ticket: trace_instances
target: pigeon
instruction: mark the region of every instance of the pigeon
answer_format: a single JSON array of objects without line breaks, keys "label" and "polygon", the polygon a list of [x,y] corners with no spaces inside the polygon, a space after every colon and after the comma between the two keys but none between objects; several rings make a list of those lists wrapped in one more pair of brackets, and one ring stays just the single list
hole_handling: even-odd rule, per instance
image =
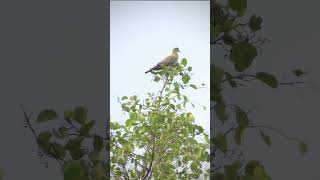
[{"label": "pigeon", "polygon": [[156,65],[155,66],[151,68],[147,71],[144,73],[146,74],[155,70],[160,70],[164,68],[165,67],[167,67],[175,65],[178,61],[178,52],[180,52],[179,48],[174,48],[171,55],[165,58]]}]

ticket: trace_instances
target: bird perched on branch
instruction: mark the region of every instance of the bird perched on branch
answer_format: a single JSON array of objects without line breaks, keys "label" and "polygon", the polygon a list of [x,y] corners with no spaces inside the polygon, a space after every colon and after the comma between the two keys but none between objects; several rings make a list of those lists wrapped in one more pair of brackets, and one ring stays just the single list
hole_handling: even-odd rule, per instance
[{"label": "bird perched on branch", "polygon": [[178,61],[178,56],[179,48],[175,48],[172,50],[172,54],[161,61],[156,65],[155,66],[151,68],[147,71],[144,73],[146,74],[155,70],[160,70],[164,68],[165,67],[171,66],[175,65]]}]

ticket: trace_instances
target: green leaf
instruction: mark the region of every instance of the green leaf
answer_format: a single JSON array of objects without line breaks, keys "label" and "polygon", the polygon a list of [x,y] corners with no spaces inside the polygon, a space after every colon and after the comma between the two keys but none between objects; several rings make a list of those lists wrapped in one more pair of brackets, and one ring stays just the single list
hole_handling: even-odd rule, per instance
[{"label": "green leaf", "polygon": [[261,136],[264,142],[269,146],[271,145],[271,141],[270,137],[265,134],[264,134],[262,130],[259,130]]},{"label": "green leaf", "polygon": [[238,126],[235,130],[234,138],[237,145],[241,145],[241,141],[244,130],[244,128],[239,127]]},{"label": "green leaf", "polygon": [[301,141],[298,141],[298,143],[299,151],[301,155],[305,155],[305,154],[308,150],[308,145],[305,143]]},{"label": "green leaf", "polygon": [[221,122],[223,123],[228,119],[229,115],[227,114],[226,107],[224,103],[225,102],[220,102],[216,104],[215,107],[215,111],[216,115]]},{"label": "green leaf", "polygon": [[86,120],[87,116],[87,111],[88,113],[87,107],[83,106],[79,106],[75,108],[73,112],[74,113],[73,116],[74,120],[80,124],[84,124]]},{"label": "green leaf", "polygon": [[256,47],[249,43],[245,42],[241,42],[236,44],[231,48],[230,57],[231,61],[233,62],[236,70],[240,72],[242,72],[248,68],[249,67],[250,67],[254,59],[257,55],[257,52]]},{"label": "green leaf", "polygon": [[95,149],[94,149],[88,154],[90,155],[88,155],[90,159],[92,162],[96,162],[101,161],[102,156],[101,151],[99,151]]},{"label": "green leaf", "polygon": [[56,119],[58,116],[56,112],[52,110],[45,110],[41,112],[40,112],[38,116],[36,121],[39,122],[46,122],[50,120]]},{"label": "green leaf", "polygon": [[46,132],[42,132],[38,135],[37,140],[38,144],[43,148],[47,150],[48,150],[49,144],[49,142],[52,136],[50,132],[48,131],[44,131]]},{"label": "green leaf", "polygon": [[70,161],[72,162],[68,162],[64,167],[64,180],[87,180],[86,175],[85,177],[85,172],[84,167],[82,167],[79,161]]},{"label": "green leaf", "polygon": [[255,32],[256,31],[260,30],[261,29],[261,25],[263,20],[260,16],[252,15],[249,22],[249,26],[251,30]]},{"label": "green leaf", "polygon": [[188,68],[189,73],[191,70],[192,72],[192,67],[190,65]]},{"label": "green leaf", "polygon": [[65,157],[65,150],[63,146],[61,144],[57,143],[53,142],[55,143],[50,143],[50,148],[51,152],[57,156],[57,157],[61,158]]},{"label": "green leaf", "polygon": [[127,96],[123,96],[121,99],[121,100],[125,100],[129,98]]},{"label": "green leaf", "polygon": [[245,13],[247,6],[247,0],[229,0],[229,4],[230,8],[236,12],[237,12],[238,15],[243,16]]},{"label": "green leaf", "polygon": [[191,77],[187,74],[185,74],[184,76],[183,74],[182,80],[184,84],[187,84],[189,82],[190,78]]},{"label": "green leaf", "polygon": [[89,135],[89,133],[91,129],[95,123],[95,122],[96,121],[92,120],[86,124],[82,125],[80,129],[80,134],[81,136],[85,136]]},{"label": "green leaf", "polygon": [[187,65],[187,61],[184,57],[181,62],[182,65],[186,66]]},{"label": "green leaf", "polygon": [[81,146],[82,142],[84,138],[82,137],[77,137],[72,139],[71,139],[66,143],[65,148],[69,150],[75,149],[79,149]]},{"label": "green leaf", "polygon": [[249,120],[247,116],[247,113],[239,107],[237,107],[236,110],[236,120],[239,126],[239,127],[244,128],[246,128],[249,124]]},{"label": "green leaf", "polygon": [[256,78],[262,82],[266,84],[272,88],[277,88],[278,86],[278,82],[274,75],[263,72],[259,72],[257,73],[256,74]]},{"label": "green leaf", "polygon": [[155,76],[154,79],[155,82],[159,82],[161,79],[159,76]]},{"label": "green leaf", "polygon": [[297,69],[292,71],[295,75],[295,76],[299,77],[304,74],[304,70],[303,72],[301,69]]},{"label": "green leaf", "polygon": [[197,86],[193,84],[190,84],[190,85],[193,89],[197,89]]},{"label": "green leaf", "polygon": [[73,119],[73,111],[71,110],[65,110],[64,113],[64,118],[68,120]]},{"label": "green leaf", "polygon": [[94,149],[98,150],[99,152],[103,147],[103,141],[101,137],[97,135],[95,135],[94,138],[94,142],[93,143]]},{"label": "green leaf", "polygon": [[225,153],[227,150],[227,140],[225,135],[221,133],[217,134],[213,139],[213,144],[217,146],[217,148],[221,150],[221,151]]}]

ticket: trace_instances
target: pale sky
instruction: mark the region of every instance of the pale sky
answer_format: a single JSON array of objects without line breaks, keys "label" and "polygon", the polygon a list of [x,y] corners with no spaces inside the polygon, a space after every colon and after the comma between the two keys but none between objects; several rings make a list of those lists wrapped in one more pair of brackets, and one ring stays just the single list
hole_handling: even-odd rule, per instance
[{"label": "pale sky", "polygon": [[144,72],[171,53],[172,48],[177,47],[181,50],[179,61],[183,58],[188,59],[188,64],[192,66],[194,75],[192,79],[195,84],[205,83],[207,87],[196,91],[192,90],[185,92],[189,99],[207,107],[205,112],[201,106],[196,105],[196,108],[188,107],[188,111],[193,112],[196,119],[196,123],[202,125],[208,135],[210,130],[209,95],[209,91],[210,41],[210,30],[209,26],[210,18],[210,5],[209,1],[194,2],[190,1],[153,1],[149,2],[145,1],[111,1],[110,6],[110,70],[110,110],[112,120],[122,122],[126,121],[126,116],[121,110],[117,97],[137,95],[141,98],[145,98],[148,92],[157,92],[161,86],[153,82],[151,74],[144,74]]}]

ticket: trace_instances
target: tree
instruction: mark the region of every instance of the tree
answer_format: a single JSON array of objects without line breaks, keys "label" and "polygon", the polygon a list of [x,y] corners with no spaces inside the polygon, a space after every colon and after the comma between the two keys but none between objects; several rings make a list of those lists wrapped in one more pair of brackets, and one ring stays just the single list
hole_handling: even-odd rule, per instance
[{"label": "tree", "polygon": [[122,108],[129,116],[124,125],[111,121],[111,161],[111,170],[112,176],[116,179],[123,177],[126,179],[178,179],[207,179],[209,175],[209,137],[204,132],[202,127],[194,123],[195,118],[192,113],[186,110],[188,104],[192,105],[187,96],[182,93],[183,89],[191,88],[197,90],[198,86],[190,83],[190,74],[192,67],[187,65],[187,60],[183,59],[182,64],[175,67],[162,70],[154,75],[154,81],[157,83],[162,83],[162,87],[158,93],[148,93],[148,97],[142,101],[136,96],[127,97],[127,96],[122,97],[120,101]]},{"label": "tree", "polygon": [[[250,129],[257,129],[260,136],[267,146],[271,146],[271,138],[265,131],[271,131],[289,140],[297,143],[302,155],[307,151],[307,146],[301,139],[289,136],[281,130],[271,126],[254,124],[251,120],[246,110],[236,104],[231,104],[227,102],[224,93],[225,89],[230,88],[235,91],[240,88],[244,88],[254,81],[259,81],[271,88],[278,88],[279,85],[293,85],[303,83],[303,81],[280,82],[276,76],[268,72],[258,72],[252,73],[253,69],[251,67],[254,63],[261,50],[262,45],[269,40],[262,37],[260,33],[263,21],[262,17],[255,15],[248,15],[246,12],[247,4],[247,0],[229,0],[225,2],[214,0],[211,3],[211,48],[222,48],[225,53],[225,59],[228,58],[232,67],[218,66],[212,57],[210,93],[210,98],[212,105],[211,110],[215,112],[215,116],[211,119],[211,128],[210,141],[212,145],[210,153],[211,157],[211,176],[215,179],[256,179],[263,180],[271,179],[265,171],[263,165],[260,161],[254,160],[249,161],[243,158],[243,151],[241,148],[243,134]],[[293,75],[299,78],[305,73],[301,69],[292,70]],[[229,160],[227,163],[218,163],[222,158],[224,161]]]}]

